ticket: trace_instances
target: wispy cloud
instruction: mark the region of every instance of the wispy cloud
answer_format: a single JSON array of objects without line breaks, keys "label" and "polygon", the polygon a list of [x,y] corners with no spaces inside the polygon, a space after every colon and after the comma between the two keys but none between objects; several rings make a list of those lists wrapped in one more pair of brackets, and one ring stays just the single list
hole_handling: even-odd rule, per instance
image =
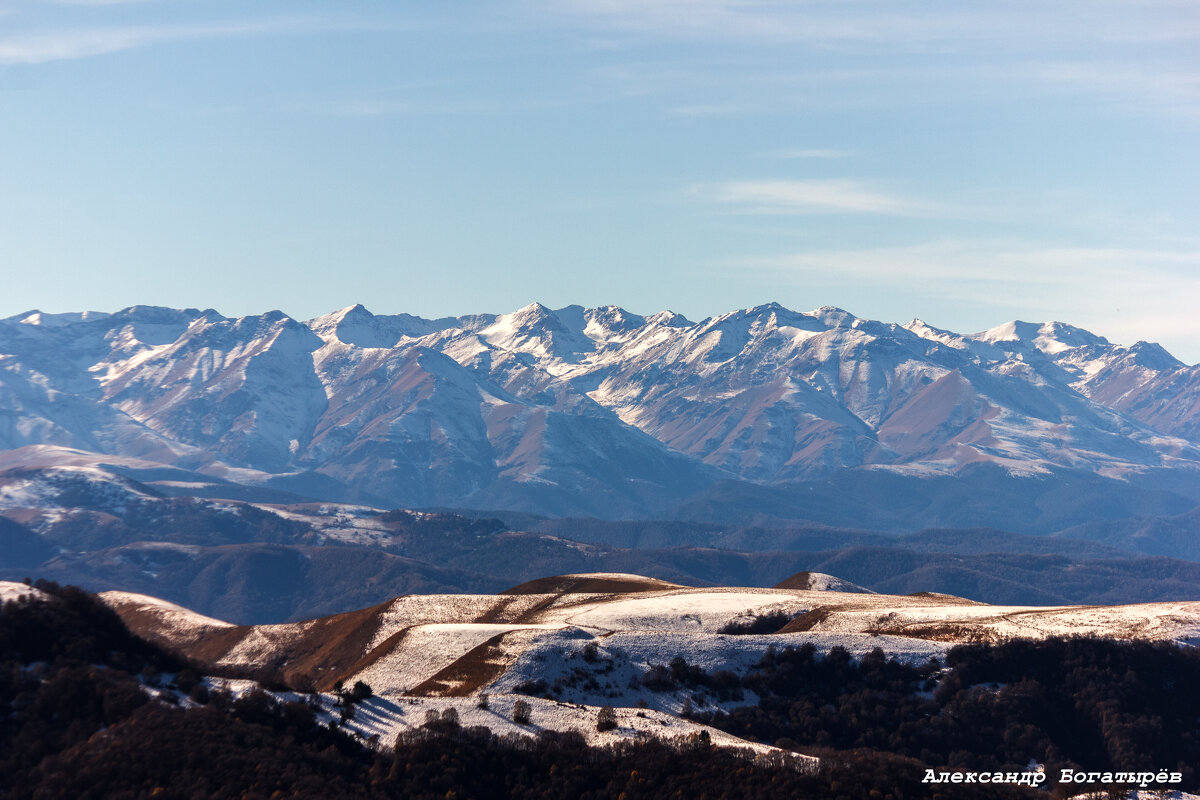
[{"label": "wispy cloud", "polygon": [[1020,99],[1054,93],[1081,96],[1134,113],[1150,111],[1200,116],[1194,43],[1200,38],[1200,3],[1157,0],[1065,0],[1051,4],[1017,0],[952,7],[919,0],[903,5],[875,0],[848,2],[792,2],[729,0],[560,0],[541,6],[548,15],[581,25],[592,35],[611,32],[626,39],[636,54],[639,45],[660,54],[674,52],[669,48],[700,42],[718,55],[753,46],[720,70],[697,69],[689,75],[654,74],[653,64],[635,67],[631,80],[658,90],[705,87],[713,105],[724,105],[730,97],[746,112],[835,105],[856,107],[942,103],[954,98]]},{"label": "wispy cloud", "polygon": [[89,57],[128,49],[169,38],[163,31],[143,28],[110,28],[99,30],[81,30],[17,35],[0,38],[0,64],[32,64]]},{"label": "wispy cloud", "polygon": [[1124,0],[1089,0],[1052,3],[994,3],[984,7],[969,4],[950,9],[942,4],[913,2],[900,9],[893,3],[866,0],[854,3],[722,0],[555,0],[546,10],[574,14],[597,25],[617,30],[647,33],[660,37],[683,37],[719,40],[751,40],[764,43],[793,43],[832,44],[843,43],[886,44],[903,49],[972,50],[988,45],[1025,50],[1035,43],[1100,41],[1168,41],[1200,37],[1200,14],[1193,3],[1131,3]]},{"label": "wispy cloud", "polygon": [[692,196],[711,202],[734,207],[743,213],[778,214],[864,213],[909,216],[926,216],[938,214],[942,211],[936,204],[885,192],[863,181],[846,179],[825,179],[775,180],[746,180],[712,184],[696,184],[688,188]]},{"label": "wispy cloud", "polygon": [[286,17],[234,23],[127,26],[118,26],[61,30],[0,36],[0,64],[35,64],[92,57],[171,42],[259,35],[316,33],[348,27],[344,21],[306,17]]},{"label": "wispy cloud", "polygon": [[745,3],[738,0],[570,0],[553,4],[558,11],[577,14],[597,24],[619,30],[651,33],[657,36],[776,42],[875,42],[885,40],[946,38],[954,31],[961,31],[968,20],[979,26],[979,14],[947,13],[944,9],[937,13],[906,9],[903,13],[857,4],[850,10],[810,3],[776,2]]},{"label": "wispy cloud", "polygon": [[1042,285],[1078,282],[1088,278],[1098,282],[1121,280],[1142,282],[1147,293],[1164,290],[1195,274],[1200,265],[1200,247],[1170,250],[1137,248],[1044,246],[1005,239],[947,239],[907,246],[803,252],[778,256],[737,258],[723,263],[737,268],[768,271],[776,274],[803,273],[812,270],[832,271],[853,278],[883,280],[891,278],[948,279],[967,282],[1015,280]]},{"label": "wispy cloud", "polygon": [[1200,120],[1200,76],[1195,69],[1184,69],[1177,65],[1144,63],[1043,62],[1029,64],[1025,70],[1036,80],[1075,91],[1085,91],[1095,95],[1106,96],[1137,108],[1151,107]]}]

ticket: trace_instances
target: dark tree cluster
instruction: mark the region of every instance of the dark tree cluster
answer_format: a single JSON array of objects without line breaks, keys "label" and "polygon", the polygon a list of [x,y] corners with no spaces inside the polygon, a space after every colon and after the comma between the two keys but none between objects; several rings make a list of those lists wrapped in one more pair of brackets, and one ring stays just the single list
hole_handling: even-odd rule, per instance
[{"label": "dark tree cluster", "polygon": [[349,690],[345,689],[343,682],[339,680],[334,684],[334,692],[340,702],[346,705],[354,705],[372,697],[374,693],[372,689],[368,684],[361,680],[356,681]]},{"label": "dark tree cluster", "polygon": [[450,513],[419,513],[401,509],[387,511],[380,516],[379,520],[386,523],[393,532],[400,535],[414,537],[439,538],[471,536],[487,536],[507,530],[504,523],[494,518],[474,519]]},{"label": "dark tree cluster", "polygon": [[776,611],[765,614],[755,615],[747,619],[736,619],[719,628],[718,633],[732,635],[758,635],[775,633],[791,621],[792,617],[784,611]]},{"label": "dark tree cluster", "polygon": [[27,663],[42,662],[68,662],[106,666],[134,672],[150,666],[162,671],[173,671],[187,665],[185,660],[132,634],[117,614],[89,593],[75,587],[61,587],[52,582],[38,581],[32,585],[48,597],[43,601],[11,601],[5,604],[0,619],[0,656],[7,662]]},{"label": "dark tree cluster", "polygon": [[930,765],[976,771],[1023,770],[1031,759],[1047,765],[1053,778],[1062,767],[1089,771],[1168,770],[1183,773],[1185,789],[1200,783],[1200,651],[1168,644],[1085,638],[1054,638],[1043,641],[1019,640],[995,646],[973,644],[952,649],[943,672],[935,662],[918,668],[887,659],[879,648],[857,661],[840,647],[820,657],[811,645],[770,651],[740,683],[760,696],[758,706],[737,708],[726,714],[708,714],[704,720],[740,736],[797,748],[871,749],[911,757]]},{"label": "dark tree cluster", "polygon": [[681,689],[706,690],[710,692],[722,701],[739,700],[744,699],[743,682],[735,673],[727,670],[719,670],[710,674],[698,666],[689,664],[683,657],[677,656],[666,665],[653,665],[641,676],[641,685],[647,689],[658,692],[673,691]]},{"label": "dark tree cluster", "polygon": [[551,699],[558,699],[566,689],[579,689],[594,695],[602,693],[610,697],[617,697],[621,693],[611,677],[615,667],[614,659],[602,654],[595,642],[590,642],[577,653],[571,656],[572,661],[577,656],[581,657],[584,664],[573,667],[564,674],[555,678],[552,684],[541,678],[525,680],[514,686],[514,692]]},{"label": "dark tree cluster", "polygon": [[[498,737],[485,728],[447,728],[435,725],[403,734],[396,745],[394,759],[382,787],[400,798],[533,798],[655,800],[670,798],[773,800],[780,798],[808,798],[812,800],[889,799],[933,797],[933,792],[921,784],[921,765],[911,760],[865,751],[840,754],[815,774],[786,766],[765,766],[712,746],[705,736],[680,744],[657,741],[625,742],[606,747],[588,747],[580,734],[542,732],[535,737]],[[1032,800],[1037,795],[1009,788],[959,787],[956,799],[1006,798]]]},{"label": "dark tree cluster", "polygon": [[598,710],[596,727],[597,731],[603,732],[616,729],[618,726],[618,722],[615,710],[610,706],[603,706]]}]

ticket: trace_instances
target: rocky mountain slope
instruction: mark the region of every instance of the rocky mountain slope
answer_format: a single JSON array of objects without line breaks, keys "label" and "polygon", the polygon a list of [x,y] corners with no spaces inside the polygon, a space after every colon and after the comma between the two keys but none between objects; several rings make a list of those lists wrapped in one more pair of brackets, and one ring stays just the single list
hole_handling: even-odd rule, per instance
[{"label": "rocky mountain slope", "polygon": [[[831,307],[800,314],[771,303],[694,323],[668,311],[644,317],[614,307],[549,309],[535,303],[513,313],[427,320],[405,315],[378,316],[357,305],[303,323],[278,312],[231,320],[211,310],[134,307],[112,314],[25,314],[0,321],[0,446],[12,466],[47,459],[46,445],[102,455],[135,471],[179,469],[182,483],[232,482],[317,498],[409,507],[451,506],[607,517],[702,517],[718,505],[736,514],[766,507],[778,518],[827,520],[817,493],[839,508],[869,485],[891,481],[879,508],[938,479],[958,480],[981,504],[968,524],[994,524],[1012,498],[1039,509],[1057,494],[1063,520],[1021,519],[1013,526],[1029,530],[1130,516],[1186,513],[1200,501],[1197,372],[1150,343],[1121,347],[1068,324],[1010,323],[979,334],[960,335],[915,321],[904,326],[874,322]],[[912,512],[893,519],[869,512],[878,527],[914,528]],[[1066,486],[1082,486],[1082,500],[1063,499]]]}]

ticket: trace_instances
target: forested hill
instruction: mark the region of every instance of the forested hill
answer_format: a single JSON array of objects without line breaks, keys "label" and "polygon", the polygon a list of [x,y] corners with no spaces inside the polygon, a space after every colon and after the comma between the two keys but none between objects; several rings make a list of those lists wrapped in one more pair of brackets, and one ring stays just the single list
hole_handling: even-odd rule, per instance
[{"label": "forested hill", "polygon": [[[874,655],[855,662],[843,652],[819,656],[810,649],[768,651],[756,669],[735,679],[760,695],[760,702],[714,722],[751,738],[766,738],[822,757],[816,772],[758,762],[711,746],[703,736],[684,743],[644,742],[589,749],[580,735],[531,730],[529,738],[499,737],[444,717],[400,737],[392,747],[368,747],[333,725],[321,724],[311,702],[295,695],[250,691],[237,697],[197,674],[195,665],[128,632],[114,613],[84,591],[41,583],[0,610],[0,797],[11,798],[446,798],[776,798],[933,797],[947,789],[921,783],[929,768],[953,772],[1026,768],[1029,758],[1086,770],[1178,770],[1179,782],[1167,788],[1196,789],[1200,756],[1200,652],[1171,645],[1064,639],[954,649],[943,670],[910,668]],[[1035,798],[1045,794],[1010,786],[955,785],[953,798]],[[712,677],[684,662],[663,669],[661,680],[700,684]],[[929,724],[928,714],[957,720],[958,729]]]}]

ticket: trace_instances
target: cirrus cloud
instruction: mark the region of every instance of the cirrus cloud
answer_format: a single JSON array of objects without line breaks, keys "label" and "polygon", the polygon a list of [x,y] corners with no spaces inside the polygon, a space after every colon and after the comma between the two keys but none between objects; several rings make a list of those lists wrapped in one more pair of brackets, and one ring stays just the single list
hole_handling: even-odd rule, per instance
[{"label": "cirrus cloud", "polygon": [[0,65],[37,64],[105,55],[143,47],[175,42],[260,35],[325,33],[338,30],[370,29],[369,25],[348,20],[308,17],[277,17],[241,22],[191,23],[168,25],[139,25],[65,29],[14,34],[0,37]]},{"label": "cirrus cloud", "polygon": [[1156,340],[1190,364],[1200,360],[1196,342],[1200,334],[1200,319],[1194,312],[1200,301],[1200,241],[1175,242],[1173,247],[1095,247],[1051,244],[1016,239],[968,238],[935,240],[911,245],[820,250],[767,256],[735,257],[712,265],[719,269],[736,271],[744,279],[755,276],[773,287],[787,286],[842,290],[856,286],[854,298],[868,309],[873,301],[884,307],[899,298],[910,309],[939,308],[944,316],[951,307],[974,319],[987,315],[1032,314],[1045,319],[1067,320],[1128,344],[1140,339]]},{"label": "cirrus cloud", "polygon": [[714,203],[731,206],[744,213],[773,214],[804,214],[863,213],[908,216],[935,216],[945,212],[938,204],[887,192],[863,181],[851,179],[766,179],[762,180],[745,180],[708,184],[695,184],[688,188],[691,195]]}]

